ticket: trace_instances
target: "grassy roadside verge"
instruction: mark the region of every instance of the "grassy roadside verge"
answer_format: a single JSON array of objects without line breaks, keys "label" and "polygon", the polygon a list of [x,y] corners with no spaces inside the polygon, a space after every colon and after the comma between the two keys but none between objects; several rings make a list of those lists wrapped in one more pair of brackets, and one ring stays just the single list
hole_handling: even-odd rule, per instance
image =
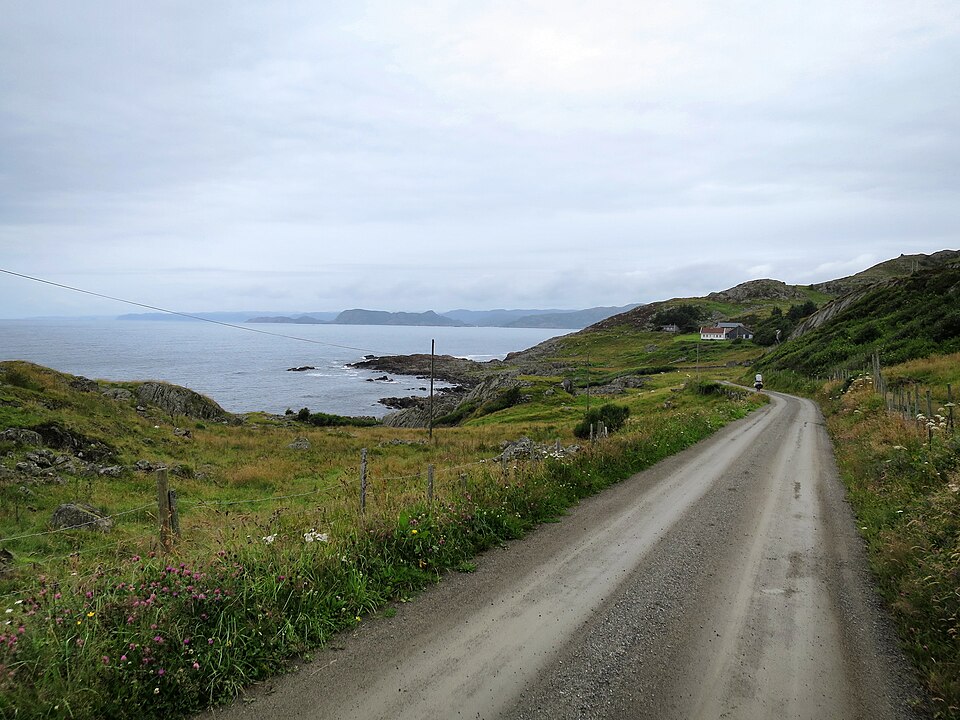
[{"label": "grassy roadside verge", "polygon": [[469,570],[475,553],[508,539],[518,538],[538,524],[561,515],[570,505],[700,440],[730,421],[743,416],[763,398],[707,384],[692,384],[644,415],[632,418],[625,431],[570,457],[556,457],[537,464],[481,466],[455,491],[438,497],[434,504],[412,500],[395,511],[350,516],[344,508],[320,507],[313,514],[276,512],[268,518],[226,517],[217,533],[172,555],[105,553],[92,564],[77,556],[75,573],[40,578],[1,604],[5,624],[0,627],[0,718],[67,717],[156,717],[181,715],[234,697],[243,685],[282,671],[288,658],[316,647],[338,630],[351,627],[388,602],[405,599],[449,569]]},{"label": "grassy roadside verge", "polygon": [[925,423],[890,414],[868,380],[860,379],[851,384],[833,382],[824,386],[818,395],[834,445],[840,471],[868,548],[871,565],[882,594],[895,619],[903,646],[915,665],[932,698],[936,718],[960,718],[960,436],[947,434],[939,428],[930,433]]}]

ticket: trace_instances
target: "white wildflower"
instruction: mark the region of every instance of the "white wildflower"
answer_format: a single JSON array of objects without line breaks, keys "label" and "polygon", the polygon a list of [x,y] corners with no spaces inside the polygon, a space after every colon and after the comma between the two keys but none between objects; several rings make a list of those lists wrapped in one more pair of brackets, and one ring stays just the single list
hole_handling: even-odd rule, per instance
[{"label": "white wildflower", "polygon": [[262,539],[265,543],[269,544],[273,543],[276,539],[277,538],[277,534],[276,533],[266,536],[265,535]]},{"label": "white wildflower", "polygon": [[324,543],[329,542],[329,535],[326,533],[321,533],[312,528],[309,531],[303,534],[304,541],[308,543],[317,542],[322,542]]}]

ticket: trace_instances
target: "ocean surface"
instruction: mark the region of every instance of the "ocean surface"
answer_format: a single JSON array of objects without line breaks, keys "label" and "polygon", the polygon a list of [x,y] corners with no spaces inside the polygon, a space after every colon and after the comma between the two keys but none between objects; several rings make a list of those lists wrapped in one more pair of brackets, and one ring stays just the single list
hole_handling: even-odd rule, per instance
[{"label": "ocean surface", "polygon": [[[571,330],[511,328],[464,328],[322,325],[251,325],[249,331],[198,321],[44,320],[0,320],[0,360],[26,360],[61,371],[94,379],[120,381],[159,380],[185,386],[210,397],[230,412],[263,411],[277,413],[306,407],[315,412],[379,417],[391,411],[376,401],[385,396],[427,395],[428,381],[392,375],[390,381],[369,381],[385,375],[346,367],[368,355],[430,353],[432,339],[436,340],[436,353],[484,361],[502,358],[509,352],[522,350]],[[311,365],[317,369],[291,373],[287,368]]]}]

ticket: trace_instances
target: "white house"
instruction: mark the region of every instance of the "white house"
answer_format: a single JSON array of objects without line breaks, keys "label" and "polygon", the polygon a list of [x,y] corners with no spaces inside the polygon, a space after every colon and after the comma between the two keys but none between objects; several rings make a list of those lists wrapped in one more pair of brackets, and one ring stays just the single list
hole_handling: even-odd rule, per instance
[{"label": "white house", "polygon": [[714,326],[700,328],[701,340],[720,340],[749,339],[753,339],[753,333],[746,326],[741,323],[719,323]]}]

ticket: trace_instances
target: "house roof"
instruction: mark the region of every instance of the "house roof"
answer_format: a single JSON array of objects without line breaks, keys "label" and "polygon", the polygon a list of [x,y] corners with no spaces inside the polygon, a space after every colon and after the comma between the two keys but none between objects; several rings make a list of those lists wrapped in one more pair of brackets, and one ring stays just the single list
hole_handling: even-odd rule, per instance
[{"label": "house roof", "polygon": [[752,331],[741,323],[728,323],[724,324],[720,324],[714,327],[700,327],[700,334],[723,334],[725,337],[730,334],[744,333],[752,336]]}]

